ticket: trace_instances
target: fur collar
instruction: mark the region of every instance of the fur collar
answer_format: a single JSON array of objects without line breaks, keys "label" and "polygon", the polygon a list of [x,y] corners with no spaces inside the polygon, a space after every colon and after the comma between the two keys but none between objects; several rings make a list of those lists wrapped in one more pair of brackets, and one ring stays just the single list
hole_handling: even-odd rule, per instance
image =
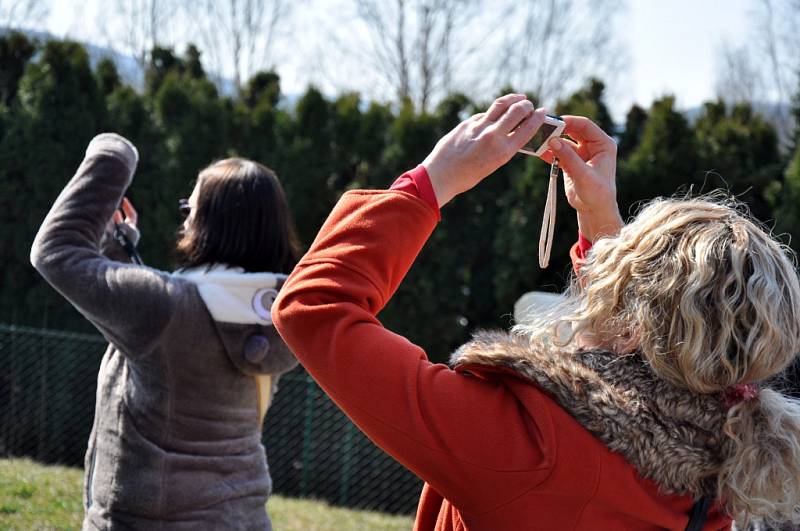
[{"label": "fur collar", "polygon": [[480,372],[480,366],[509,369],[543,389],[584,427],[613,451],[620,453],[645,477],[656,482],[665,493],[691,494],[695,497],[716,495],[716,482],[725,453],[726,439],[722,431],[727,412],[718,396],[693,394],[656,377],[644,360],[637,354],[623,356],[597,351],[580,351],[574,354],[543,353],[533,349],[528,340],[505,332],[478,332],[472,341],[459,348],[452,356],[451,362],[456,370]]}]

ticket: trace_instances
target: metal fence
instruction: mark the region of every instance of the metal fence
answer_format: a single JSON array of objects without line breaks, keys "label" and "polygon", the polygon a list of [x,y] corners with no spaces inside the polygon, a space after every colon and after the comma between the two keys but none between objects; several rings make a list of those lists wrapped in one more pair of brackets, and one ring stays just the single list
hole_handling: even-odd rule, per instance
[{"label": "metal fence", "polygon": [[[395,513],[413,513],[422,487],[420,481],[373,444],[340,412],[301,367],[281,377],[279,390],[267,416],[263,441],[266,449],[275,492],[286,496],[322,499],[338,505]],[[27,456],[42,462],[81,466],[93,420],[97,373],[106,343],[100,336],[61,332],[0,324],[0,457]]]}]

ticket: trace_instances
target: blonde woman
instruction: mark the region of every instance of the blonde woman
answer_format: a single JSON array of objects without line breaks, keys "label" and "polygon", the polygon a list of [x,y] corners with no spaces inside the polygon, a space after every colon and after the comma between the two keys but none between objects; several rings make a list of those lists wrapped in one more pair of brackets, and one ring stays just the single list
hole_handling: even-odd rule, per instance
[{"label": "blonde woman", "polygon": [[483,332],[453,355],[453,368],[429,362],[422,348],[383,328],[375,316],[389,300],[437,223],[440,208],[506,163],[540,126],[545,116],[520,94],[499,98],[490,109],[463,122],[441,140],[419,168],[402,176],[390,191],[351,191],[342,196],[311,248],[292,273],[273,308],[273,321],[300,361],[367,435],[426,482],[415,519],[417,530],[637,530],[730,529],[732,520],[800,521],[800,407],[768,384],[788,366],[800,349],[800,285],[786,250],[755,224],[729,206],[708,201],[655,201],[623,228],[615,197],[615,143],[586,118],[565,117],[570,138],[550,144],[565,170],[566,196],[577,213],[582,238],[572,253],[580,272],[566,303],[553,316],[504,332]]}]

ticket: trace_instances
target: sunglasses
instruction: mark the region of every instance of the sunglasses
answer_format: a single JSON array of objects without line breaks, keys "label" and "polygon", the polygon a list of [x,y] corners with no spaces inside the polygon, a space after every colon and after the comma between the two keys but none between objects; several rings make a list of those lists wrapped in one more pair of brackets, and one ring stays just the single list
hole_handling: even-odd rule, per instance
[{"label": "sunglasses", "polygon": [[192,208],[189,203],[189,199],[178,199],[178,207],[180,214],[184,217],[188,217],[191,213]]}]

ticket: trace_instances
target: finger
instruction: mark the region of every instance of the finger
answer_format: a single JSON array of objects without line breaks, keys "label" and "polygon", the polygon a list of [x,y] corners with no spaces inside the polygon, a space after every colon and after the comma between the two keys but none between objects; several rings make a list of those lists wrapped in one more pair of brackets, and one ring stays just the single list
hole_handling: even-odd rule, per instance
[{"label": "finger", "polygon": [[123,218],[122,213],[118,210],[114,212],[113,217],[113,222],[116,224],[122,224],[123,222]]},{"label": "finger", "polygon": [[[588,152],[586,152],[584,145],[580,145],[576,143],[570,139],[563,137],[559,137],[560,141],[567,144],[571,146],[582,160],[586,161],[590,158]],[[552,149],[547,151],[552,154]]]},{"label": "finger", "polygon": [[496,99],[485,114],[484,119],[490,122],[495,122],[502,116],[511,105],[526,98],[525,94],[508,94]]},{"label": "finger", "polygon": [[138,221],[138,214],[134,207],[127,197],[124,197],[121,206],[126,218],[131,224],[136,225]]},{"label": "finger", "polygon": [[586,171],[586,162],[580,157],[574,143],[561,139],[556,138],[550,140],[548,144],[552,153],[558,158],[560,167],[573,178],[578,177],[582,177]]},{"label": "finger", "polygon": [[516,129],[507,135],[514,150],[518,150],[530,140],[538,130],[544,122],[546,114],[546,110],[542,108],[536,110],[519,124]]},{"label": "finger", "polygon": [[495,124],[493,128],[502,134],[507,135],[512,132],[527,118],[532,115],[535,110],[533,105],[528,99],[523,99],[511,105],[508,109]]},{"label": "finger", "polygon": [[[581,158],[582,160],[587,161],[590,157],[588,153],[585,148],[585,145],[579,145],[569,139],[560,136],[559,140],[567,143],[571,145],[575,150]],[[552,164],[554,158],[556,158],[552,150],[548,149],[539,157],[546,162]]]},{"label": "finger", "polygon": [[572,116],[568,115],[562,117],[566,124],[564,133],[581,142],[613,142],[613,139],[608,135],[596,124],[587,118],[580,116]]},{"label": "finger", "polygon": [[571,138],[567,137],[561,137],[560,139],[564,141],[569,143],[575,149],[578,154],[583,160],[588,162],[591,158],[593,152],[597,151],[597,149],[590,149],[590,146],[598,146],[598,144],[594,144],[587,142],[578,143]]},{"label": "finger", "polygon": [[[580,145],[569,139],[564,137],[559,137],[559,140],[568,144],[572,146],[581,159],[585,161],[589,161],[590,155],[586,150],[584,145]],[[539,158],[548,163],[552,163],[554,158],[556,157],[552,149],[547,149]]]}]

